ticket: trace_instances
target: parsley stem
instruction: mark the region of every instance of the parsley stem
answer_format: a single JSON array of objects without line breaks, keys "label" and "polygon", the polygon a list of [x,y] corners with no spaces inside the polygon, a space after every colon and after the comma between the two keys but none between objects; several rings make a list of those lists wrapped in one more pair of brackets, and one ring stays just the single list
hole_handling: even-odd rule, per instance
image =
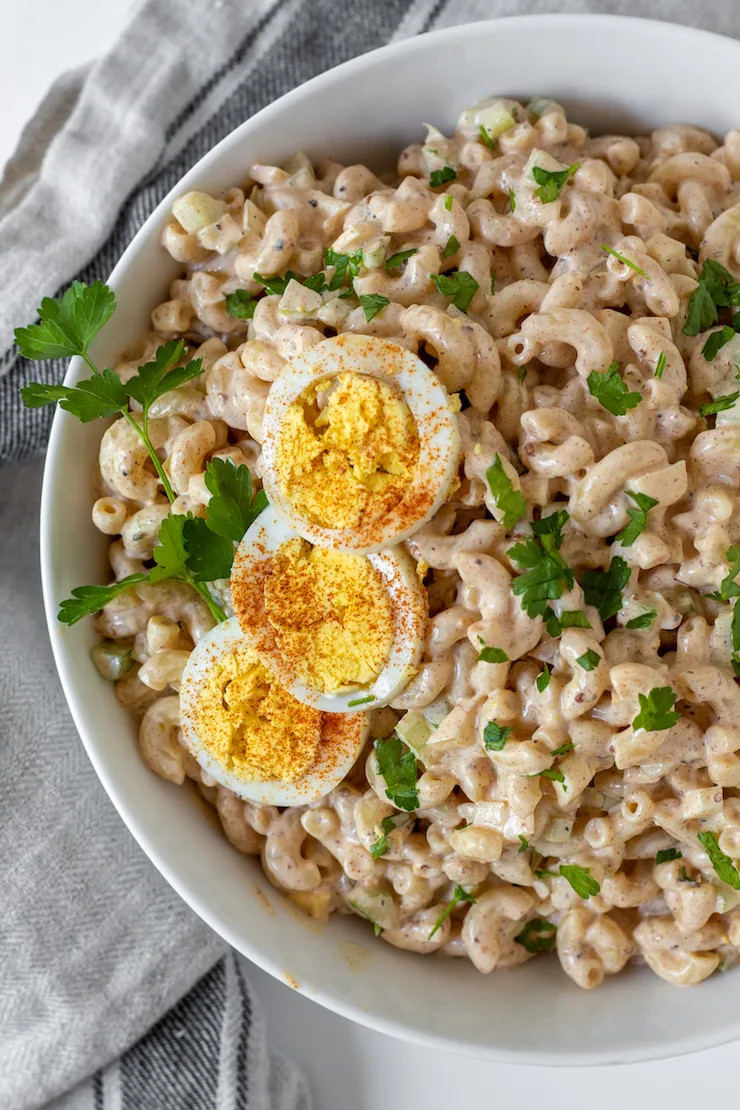
[{"label": "parsley stem", "polygon": [[200,583],[194,580],[188,571],[185,576],[185,580],[201,597],[207,606],[216,623],[224,622],[227,618],[225,612],[217,603],[213,598],[208,587],[205,583]]},{"label": "parsley stem", "polygon": [[100,373],[95,365],[91,361],[86,352],[80,352],[80,358],[81,356],[95,376],[100,376]]},{"label": "parsley stem", "polygon": [[[171,505],[175,500],[175,495],[168,477],[158,456],[155,451],[148,434],[148,416],[145,408],[143,412],[141,425],[136,420],[127,408],[120,411],[142,440],[146,448],[164,487],[165,492]],[[206,583],[197,582],[187,571],[183,578],[199,595],[203,599],[216,623],[220,623],[226,620],[226,615],[223,609],[214,600]]]},{"label": "parsley stem", "polygon": [[149,438],[146,418],[144,415],[142,424],[138,423],[127,409],[121,409],[122,413],[132,427],[140,437],[145,445],[155,468],[163,485],[167,497],[170,503],[173,503],[175,499],[175,494],[161,462],[157,455]]}]

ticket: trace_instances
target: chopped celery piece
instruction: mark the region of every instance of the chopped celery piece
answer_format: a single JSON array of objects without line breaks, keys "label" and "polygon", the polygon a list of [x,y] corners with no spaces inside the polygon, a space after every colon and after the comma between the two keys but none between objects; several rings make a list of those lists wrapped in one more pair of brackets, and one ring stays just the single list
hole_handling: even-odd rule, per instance
[{"label": "chopped celery piece", "polygon": [[109,681],[117,681],[125,675],[131,668],[133,664],[132,652],[130,644],[106,640],[94,646],[91,651],[91,657],[97,669],[103,678]]}]

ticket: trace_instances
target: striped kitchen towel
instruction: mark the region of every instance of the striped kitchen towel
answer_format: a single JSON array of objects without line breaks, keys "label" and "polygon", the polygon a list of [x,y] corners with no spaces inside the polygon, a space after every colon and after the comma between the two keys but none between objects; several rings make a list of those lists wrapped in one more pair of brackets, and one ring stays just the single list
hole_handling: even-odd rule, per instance
[{"label": "striped kitchen towel", "polygon": [[17,390],[30,379],[59,383],[66,369],[61,359],[29,365],[12,347],[13,327],[32,322],[40,297],[56,295],[73,280],[105,279],[154,206],[206,151],[254,112],[319,72],[389,41],[471,19],[549,11],[643,14],[735,34],[740,28],[737,0],[701,5],[684,0],[571,0],[145,0],[111,52],[91,67],[69,74],[55,84],[26,130],[0,184],[0,459],[7,464],[0,487],[0,641],[4,648],[0,685],[0,1108],[24,1110],[50,1103],[58,1110],[306,1110],[311,1098],[298,1070],[269,1049],[258,1003],[245,978],[243,964],[185,907],[145,858],[120,822],[85,758],[54,674],[38,586],[37,526],[40,468],[51,416],[49,409],[23,410]]}]

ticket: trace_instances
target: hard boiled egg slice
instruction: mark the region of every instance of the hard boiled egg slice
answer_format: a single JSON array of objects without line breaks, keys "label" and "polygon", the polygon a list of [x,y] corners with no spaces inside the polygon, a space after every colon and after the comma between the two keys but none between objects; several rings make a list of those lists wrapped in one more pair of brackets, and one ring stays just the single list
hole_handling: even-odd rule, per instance
[{"label": "hard boiled egg slice", "polygon": [[180,694],[182,736],[187,747],[204,771],[215,781],[246,800],[280,806],[306,805],[325,796],[346,777],[362,750],[368,734],[368,719],[365,713],[335,715],[322,712],[295,700],[263,665],[253,647],[246,640],[235,617],[217,625],[198,642],[185,667]]},{"label": "hard boiled egg slice", "polygon": [[296,534],[269,505],[247,531],[236,553],[231,576],[232,603],[242,631],[270,671],[302,703],[330,713],[350,713],[385,705],[401,691],[416,671],[421,658],[428,617],[427,600],[412,559],[402,547],[365,555],[317,547]]},{"label": "hard boiled egg slice", "polygon": [[264,413],[261,464],[262,480],[270,501],[301,537],[318,546],[350,552],[369,553],[402,541],[432,517],[448,496],[460,462],[461,440],[449,397],[435,374],[415,355],[397,344],[375,337],[347,333],[316,344],[285,367],[270,387]]}]

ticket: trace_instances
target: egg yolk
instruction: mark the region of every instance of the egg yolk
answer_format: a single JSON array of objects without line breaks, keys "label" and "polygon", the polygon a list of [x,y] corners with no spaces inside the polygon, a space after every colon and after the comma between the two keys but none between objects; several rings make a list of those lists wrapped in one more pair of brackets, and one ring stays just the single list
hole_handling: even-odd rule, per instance
[{"label": "egg yolk", "polygon": [[304,775],[316,761],[321,735],[322,713],[299,702],[277,683],[250,648],[239,648],[219,657],[210,670],[202,686],[195,707],[195,728],[204,747],[221,765],[245,781],[265,781],[272,778],[290,782]]},{"label": "egg yolk", "polygon": [[373,683],[387,661],[394,638],[394,626],[392,606],[382,578],[367,557],[312,546],[297,537],[281,545],[273,558],[264,589],[265,613],[274,631],[278,647],[296,677],[306,685],[323,693]]},{"label": "egg yolk", "polygon": [[[282,422],[276,453],[277,478],[297,513],[312,523],[328,528],[352,528],[368,517],[375,519],[386,513],[398,503],[411,479],[419,458],[419,437],[414,418],[400,393],[387,383],[371,376],[354,373],[341,373],[334,382],[327,380],[314,384],[289,406]],[[318,399],[328,391],[326,403],[320,406]]]}]

